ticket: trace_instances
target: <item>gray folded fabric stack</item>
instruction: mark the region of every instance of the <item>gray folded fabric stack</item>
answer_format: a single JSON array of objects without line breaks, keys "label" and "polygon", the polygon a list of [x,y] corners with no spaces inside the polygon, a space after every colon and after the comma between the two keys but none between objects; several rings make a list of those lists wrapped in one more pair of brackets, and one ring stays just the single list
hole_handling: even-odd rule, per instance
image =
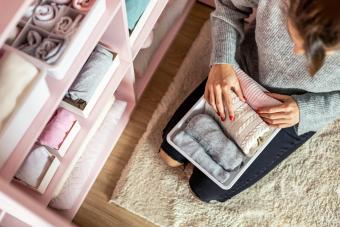
[{"label": "gray folded fabric stack", "polygon": [[71,86],[64,98],[65,101],[83,110],[88,102],[90,101],[96,90],[100,82],[103,78],[107,72],[112,63],[114,57],[112,53],[107,50],[99,45],[98,44],[81,70],[77,77]]},{"label": "gray folded fabric stack", "polygon": [[191,118],[186,127],[175,135],[173,139],[174,143],[179,147],[202,167],[220,182],[223,183],[227,181],[230,176],[230,173],[237,170],[243,163],[245,157],[239,147],[230,139],[225,135],[216,121],[210,116],[206,114],[198,114]]}]

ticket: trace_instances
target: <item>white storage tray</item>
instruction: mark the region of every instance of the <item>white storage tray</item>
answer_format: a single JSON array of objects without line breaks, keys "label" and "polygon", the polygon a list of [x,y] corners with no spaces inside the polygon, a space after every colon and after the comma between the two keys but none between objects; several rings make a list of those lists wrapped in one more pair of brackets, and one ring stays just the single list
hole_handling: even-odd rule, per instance
[{"label": "white storage tray", "polygon": [[259,155],[280,130],[281,129],[275,129],[272,135],[269,136],[258,149],[254,156],[249,158],[245,156],[245,160],[243,165],[238,171],[230,172],[230,176],[228,180],[223,184],[219,181],[196,162],[185,152],[174,143],[172,139],[177,134],[179,130],[183,129],[185,127],[185,123],[193,116],[201,113],[205,113],[205,105],[210,105],[206,101],[203,96],[196,102],[196,103],[184,116],[175,126],[168,134],[166,138],[168,143],[172,146],[201,171],[212,180],[220,187],[225,190],[230,189],[237,181],[251,164]]},{"label": "white storage tray", "polygon": [[18,102],[14,111],[5,122],[3,127],[0,132],[0,167],[2,166],[14,150],[16,146],[39,112],[49,97],[50,93],[45,79],[46,72],[41,71],[39,75],[33,80],[29,86],[25,91],[25,93]]},{"label": "white storage tray", "polygon": [[[99,20],[100,20],[106,9],[106,0],[96,0],[94,4],[90,10],[84,17],[80,23],[78,28],[74,34],[70,38],[65,40],[64,48],[63,52],[60,57],[56,62],[52,64],[48,64],[13,47],[8,45],[4,45],[6,49],[13,51],[22,56],[35,65],[39,68],[47,70],[49,76],[51,76],[59,80],[63,79],[63,78],[67,71],[70,67],[79,53],[85,43],[88,39]],[[28,20],[25,26],[16,39],[21,39],[22,33],[25,33],[27,30],[27,26],[34,28],[39,31],[43,30],[36,26],[31,24],[30,20]],[[43,31],[43,36],[47,36],[59,38],[61,37],[59,35],[55,35],[47,31]],[[13,45],[17,45],[19,41],[15,40]],[[79,12],[80,15],[84,13]]]}]

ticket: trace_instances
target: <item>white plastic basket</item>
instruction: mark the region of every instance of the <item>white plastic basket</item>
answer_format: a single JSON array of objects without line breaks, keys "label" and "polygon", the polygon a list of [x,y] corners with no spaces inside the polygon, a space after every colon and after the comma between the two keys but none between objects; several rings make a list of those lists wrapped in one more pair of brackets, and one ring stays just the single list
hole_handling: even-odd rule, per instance
[{"label": "white plastic basket", "polygon": [[[49,76],[51,76],[59,80],[63,79],[65,74],[72,64],[82,48],[88,38],[106,10],[106,0],[96,0],[94,4],[88,13],[84,17],[80,23],[78,28],[74,34],[68,39],[65,39],[64,50],[60,57],[56,62],[52,64],[48,64],[26,53],[19,50],[12,46],[6,45],[5,44],[6,48],[11,50],[22,56],[36,66],[41,69],[47,70]],[[22,37],[27,30],[27,26],[41,31],[42,29],[31,24],[31,20],[26,21],[28,22],[22,21],[19,23],[26,23],[24,27],[16,39],[13,43],[13,45],[18,44],[18,40],[22,39]],[[41,32],[47,36],[57,38],[61,37],[50,32]],[[75,9],[68,8],[68,10],[76,11]],[[79,12],[79,14],[85,14],[80,12]]]},{"label": "white plastic basket", "polygon": [[251,158],[246,157],[243,166],[237,170],[230,173],[230,177],[226,182],[222,183],[218,181],[215,177],[208,172],[194,160],[185,152],[172,141],[172,140],[179,130],[183,129],[183,128],[188,120],[195,115],[202,113],[205,113],[205,105],[209,105],[206,101],[203,96],[202,96],[188,112],[184,116],[175,126],[168,134],[166,138],[167,142],[173,147],[187,159],[220,187],[225,190],[230,189],[237,181],[247,169],[255,159],[256,159],[269,143],[276,135],[281,129],[275,129],[273,133],[268,137],[258,149],[254,156],[250,157]]}]

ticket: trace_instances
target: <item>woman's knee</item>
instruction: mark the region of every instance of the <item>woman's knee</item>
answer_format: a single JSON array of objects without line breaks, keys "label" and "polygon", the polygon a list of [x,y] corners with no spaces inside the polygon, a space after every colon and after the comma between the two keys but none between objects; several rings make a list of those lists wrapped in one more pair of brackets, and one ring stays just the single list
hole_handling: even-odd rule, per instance
[{"label": "woman's knee", "polygon": [[168,166],[173,167],[177,167],[183,165],[183,164],[177,161],[172,158],[161,148],[160,147],[159,153],[161,158]]},{"label": "woman's knee", "polygon": [[194,168],[194,171],[192,175],[189,180],[189,185],[192,192],[198,199],[204,202],[208,203],[213,201],[224,202],[231,198],[233,195],[232,190],[224,190],[198,170]]}]

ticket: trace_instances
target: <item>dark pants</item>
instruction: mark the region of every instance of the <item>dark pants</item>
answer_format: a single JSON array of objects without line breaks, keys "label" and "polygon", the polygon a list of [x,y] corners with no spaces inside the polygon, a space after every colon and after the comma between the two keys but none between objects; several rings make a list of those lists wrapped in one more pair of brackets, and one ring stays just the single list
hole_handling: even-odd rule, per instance
[{"label": "dark pants", "polygon": [[[291,128],[282,129],[261,153],[253,163],[249,167],[230,190],[223,190],[197,168],[195,166],[189,181],[190,186],[192,190],[202,201],[207,202],[214,200],[224,202],[252,185],[268,173],[277,165],[286,158],[311,137],[313,136],[314,132],[309,132],[300,136],[296,135],[294,128],[290,127]],[[205,80],[190,94],[177,110],[163,131],[163,140],[161,147],[167,154],[175,160],[184,164],[188,163],[188,160],[184,157],[166,141],[166,136],[177,123],[189,110],[198,100],[203,95],[206,82]]]}]

